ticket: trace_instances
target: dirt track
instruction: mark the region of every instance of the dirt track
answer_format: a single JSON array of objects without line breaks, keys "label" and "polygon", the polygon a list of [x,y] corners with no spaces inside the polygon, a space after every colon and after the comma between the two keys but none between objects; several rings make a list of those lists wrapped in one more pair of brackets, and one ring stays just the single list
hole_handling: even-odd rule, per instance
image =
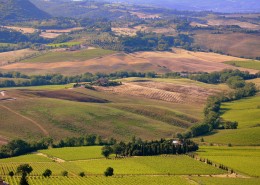
[{"label": "dirt track", "polygon": [[4,105],[0,105],[2,107],[6,109],[14,114],[15,114],[26,120],[30,122],[36,126],[42,131],[45,136],[49,136],[49,134],[47,130],[43,128],[40,124],[33,120],[25,116],[21,115],[21,114],[16,112],[8,107]]}]

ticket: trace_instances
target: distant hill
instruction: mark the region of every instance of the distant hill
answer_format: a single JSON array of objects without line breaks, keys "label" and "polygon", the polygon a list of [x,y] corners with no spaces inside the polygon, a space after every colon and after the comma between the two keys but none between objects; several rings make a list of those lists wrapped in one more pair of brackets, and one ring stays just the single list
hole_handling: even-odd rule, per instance
[{"label": "distant hill", "polygon": [[104,0],[105,1],[116,2],[120,2],[137,4],[141,4],[152,5],[160,7],[175,9],[180,10],[201,11],[206,11],[223,12],[228,13],[241,12],[245,13],[254,12],[260,12],[260,5],[259,0]]},{"label": "distant hill", "polygon": [[39,9],[33,4],[28,0],[0,0],[0,21],[2,22],[11,21],[15,21],[13,22],[31,19],[41,19],[50,17],[50,15]]}]

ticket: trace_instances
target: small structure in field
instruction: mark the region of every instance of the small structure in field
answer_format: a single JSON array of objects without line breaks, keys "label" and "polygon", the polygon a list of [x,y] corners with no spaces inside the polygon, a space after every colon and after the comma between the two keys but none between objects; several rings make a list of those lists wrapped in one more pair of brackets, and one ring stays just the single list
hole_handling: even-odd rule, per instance
[{"label": "small structure in field", "polygon": [[182,145],[182,142],[178,140],[173,140],[172,143],[173,144],[176,146],[177,145]]}]

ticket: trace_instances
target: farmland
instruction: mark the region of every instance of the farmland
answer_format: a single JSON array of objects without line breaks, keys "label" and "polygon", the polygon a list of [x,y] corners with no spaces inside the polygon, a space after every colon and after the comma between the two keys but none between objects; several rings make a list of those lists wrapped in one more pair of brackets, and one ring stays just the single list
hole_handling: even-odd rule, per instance
[{"label": "farmland", "polygon": [[224,63],[234,66],[246,68],[260,70],[260,61],[250,60],[248,61],[229,61]]},{"label": "farmland", "polygon": [[222,116],[225,120],[236,121],[238,122],[238,130],[219,130],[214,134],[204,137],[205,141],[209,143],[227,144],[230,143],[236,145],[259,145],[259,141],[258,137],[260,132],[259,123],[260,117],[259,119],[260,111],[259,106],[260,98],[259,93],[257,96],[223,104],[222,108],[223,114]]},{"label": "farmland", "polygon": [[245,174],[251,176],[259,177],[260,175],[259,168],[260,170],[260,148],[258,147],[221,147],[214,146],[216,147],[202,146],[198,152],[197,152],[200,157],[208,159],[214,162],[219,164],[223,164],[231,168],[237,172]]},{"label": "farmland", "polygon": [[[68,61],[81,61],[103,56],[114,53],[115,52],[107,50],[99,49],[95,49],[91,50],[86,50],[80,51],[68,52],[64,51],[50,52],[44,55],[34,58],[22,61],[25,63],[46,63],[52,63]],[[70,46],[71,45],[75,45],[75,42],[71,43],[64,43]],[[50,45],[55,47],[55,43],[54,45]]]},{"label": "farmland", "polygon": [[[45,135],[51,136],[56,140],[66,137],[73,136],[77,136],[80,132],[82,135],[94,133],[100,135],[105,138],[112,137],[119,139],[129,140],[134,135],[147,139],[151,139],[164,137],[168,138],[179,132],[185,131],[188,127],[200,121],[202,117],[203,104],[206,100],[207,96],[220,92],[220,89],[224,90],[228,90],[227,85],[211,85],[184,79],[145,79],[141,81],[142,78],[130,78],[123,81],[124,85],[105,89],[96,87],[95,91],[82,88],[71,88],[72,85],[29,87],[22,87],[5,89],[5,96],[16,100],[7,102],[2,101],[0,107],[1,112],[0,119],[4,123],[0,125],[1,130],[0,135],[10,138],[22,138],[30,140],[37,139]],[[14,123],[17,119],[21,120],[19,124]],[[129,92],[129,86],[134,88]],[[203,93],[203,97],[199,96]]]},{"label": "farmland", "polygon": [[260,53],[259,48],[259,35],[248,34],[240,33],[234,33],[216,34],[212,34],[209,32],[200,31],[196,33],[195,38],[195,43],[199,45],[203,48],[206,48],[211,49],[215,51],[221,51],[222,53],[229,54],[233,56],[242,57],[251,57],[253,58],[258,57],[259,53]]},{"label": "farmland", "polygon": [[175,49],[171,52],[138,52],[129,54],[125,53],[116,53],[110,50],[96,49],[90,49],[92,50],[70,51],[54,51],[17,63],[7,65],[0,67],[0,71],[13,71],[13,70],[28,74],[35,74],[58,73],[68,75],[72,75],[84,73],[87,71],[92,73],[101,72],[109,73],[117,71],[134,71],[141,72],[154,71],[158,73],[163,73],[175,71],[180,72],[184,71],[193,72],[203,71],[208,72],[219,71],[227,68],[232,69],[238,69],[255,73],[259,70],[241,68],[222,63],[228,61],[243,61],[244,59],[223,55],[213,53],[197,52],[193,52],[180,49]]},{"label": "farmland", "polygon": [[[1,177],[10,183],[13,184],[19,180],[19,176],[9,177],[7,175],[9,171],[15,171],[17,166],[23,161],[29,163],[33,168],[33,172],[29,177],[29,181],[32,185],[41,182],[41,184],[45,184],[51,181],[51,184],[55,184],[77,182],[87,184],[96,183],[94,184],[110,182],[114,184],[119,184],[123,182],[130,185],[137,182],[144,184],[149,181],[153,184],[161,184],[163,178],[163,183],[167,182],[175,184],[190,184],[190,181],[186,175],[211,174],[222,174],[226,172],[195,160],[186,156],[163,156],[147,157],[117,158],[106,159],[103,157],[99,159],[101,153],[96,153],[96,151],[101,152],[100,147],[82,147],[80,150],[86,152],[88,156],[83,160],[68,162],[52,162],[49,158],[39,155],[33,154],[7,159],[0,160],[0,173]],[[46,150],[46,153],[57,154],[64,159],[68,157],[71,159],[72,155],[76,156],[72,160],[81,158],[79,153],[79,148],[63,148],[59,149],[54,149]],[[102,177],[104,171],[108,166],[112,166],[115,171],[115,177],[106,178]],[[50,178],[43,178],[41,175],[43,171],[48,168],[53,171],[53,176]],[[69,177],[63,178],[60,173],[64,170],[69,171]],[[84,172],[88,176],[83,178],[76,176],[78,176],[79,172]],[[71,156],[67,154],[71,152]]]},{"label": "farmland", "polygon": [[[82,160],[90,159],[103,158],[103,157],[101,154],[101,146],[92,146],[88,147],[77,147],[73,148],[73,151],[72,153],[71,151],[72,149],[70,148],[52,149],[47,150],[43,150],[39,151],[40,153],[47,154],[46,155],[55,157],[60,158],[67,161]],[[75,155],[76,154],[78,155]]]}]

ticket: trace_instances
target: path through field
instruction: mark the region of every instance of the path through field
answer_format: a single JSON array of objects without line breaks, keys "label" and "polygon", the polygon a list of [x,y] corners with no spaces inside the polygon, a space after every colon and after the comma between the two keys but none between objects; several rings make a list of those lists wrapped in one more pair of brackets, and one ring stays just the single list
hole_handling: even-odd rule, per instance
[{"label": "path through field", "polygon": [[24,119],[25,119],[32,123],[36,126],[42,131],[45,136],[49,136],[49,134],[47,130],[43,128],[40,124],[33,120],[21,114],[16,112],[8,107],[4,105],[0,105],[2,107],[6,109],[14,114],[15,114],[23,118]]}]

